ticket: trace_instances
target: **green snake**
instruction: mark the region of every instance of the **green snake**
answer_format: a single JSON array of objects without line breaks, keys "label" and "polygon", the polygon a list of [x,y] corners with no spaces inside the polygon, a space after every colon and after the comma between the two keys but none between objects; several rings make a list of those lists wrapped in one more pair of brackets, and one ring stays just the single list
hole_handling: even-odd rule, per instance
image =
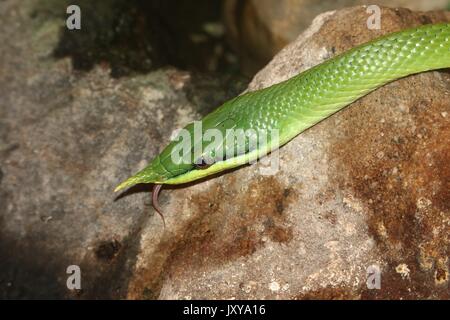
[{"label": "green snake", "polygon": [[[116,191],[141,183],[151,183],[155,185],[153,192],[153,206],[161,214],[156,198],[163,184],[181,184],[197,180],[216,173],[246,164],[265,155],[287,143],[297,135],[381,86],[400,78],[425,71],[450,67],[450,23],[423,26],[389,34],[354,48],[307,70],[285,81],[260,90],[245,93],[226,102],[201,120],[202,133],[214,128],[224,135],[223,141],[218,142],[217,146],[225,155],[228,149],[240,147],[229,143],[225,144],[225,139],[230,130],[253,129],[257,132],[264,130],[278,130],[278,139],[270,139],[264,144],[251,144],[246,142],[238,152],[229,157],[217,158],[213,149],[203,153],[194,152],[194,146],[188,153],[188,161],[176,163],[171,156],[180,141],[173,141],[142,170],[117,186]],[[194,125],[190,124],[184,128],[192,135],[192,146],[197,145],[205,146],[212,141],[200,136],[195,138]],[[205,165],[205,159],[214,159]]]}]

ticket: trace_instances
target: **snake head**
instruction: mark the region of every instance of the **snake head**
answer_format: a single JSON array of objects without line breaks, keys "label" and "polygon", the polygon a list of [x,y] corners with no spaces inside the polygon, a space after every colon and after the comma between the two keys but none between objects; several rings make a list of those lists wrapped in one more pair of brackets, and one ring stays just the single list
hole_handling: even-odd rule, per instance
[{"label": "snake head", "polygon": [[157,156],[151,161],[149,165],[131,177],[121,183],[115,188],[115,192],[131,187],[137,184],[146,183],[165,184],[172,179],[188,171],[193,168],[193,164],[182,164],[176,165],[172,162],[170,157],[164,157],[164,154],[170,149],[171,145],[169,145],[161,154]]},{"label": "snake head", "polygon": [[208,166],[203,161],[203,155],[196,153],[194,145],[201,145],[204,143],[202,134],[198,135],[194,134],[194,123],[187,126],[180,131],[173,141],[168,144],[159,155],[158,155],[143,169],[117,186],[115,192],[142,183],[165,184],[175,184],[187,182],[181,178],[187,173],[194,176],[197,170],[206,169]]},{"label": "snake head", "polygon": [[159,155],[148,165],[148,166],[131,177],[121,183],[115,188],[115,192],[131,187],[137,184],[144,183],[159,183],[164,181],[169,178],[163,167],[160,163]]},{"label": "snake head", "polygon": [[239,118],[233,116],[233,109],[244,105],[247,109],[258,107],[255,102],[251,103],[252,92],[229,101],[200,121],[194,122],[181,129],[171,142],[167,145],[161,153],[153,159],[149,165],[139,172],[117,186],[115,192],[142,183],[165,184],[181,184],[193,181],[245,164],[263,154],[267,154],[269,146],[266,141],[259,140],[259,131],[251,128],[251,121],[244,122],[240,118],[240,128],[236,129]]}]

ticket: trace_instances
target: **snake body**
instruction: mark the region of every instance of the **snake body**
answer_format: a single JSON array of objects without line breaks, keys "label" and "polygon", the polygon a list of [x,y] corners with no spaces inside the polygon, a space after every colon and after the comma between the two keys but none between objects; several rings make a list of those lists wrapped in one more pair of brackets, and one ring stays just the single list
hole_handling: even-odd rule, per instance
[{"label": "snake body", "polygon": [[[248,129],[265,130],[278,129],[279,139],[255,148],[246,147],[241,153],[231,158],[219,159],[207,168],[200,168],[194,164],[195,156],[191,156],[191,163],[175,164],[169,156],[178,142],[173,141],[144,169],[119,185],[116,191],[139,183],[170,184],[180,184],[196,180],[206,176],[245,164],[283,145],[305,130],[379,87],[394,80],[413,74],[431,70],[450,67],[450,23],[427,25],[390,34],[354,48],[297,75],[285,81],[266,88],[241,95],[226,102],[201,120],[203,132],[213,127],[226,135],[227,129]],[[194,127],[191,123],[185,128],[190,132],[194,132]],[[193,141],[193,144],[198,143],[205,145],[206,141]]]}]

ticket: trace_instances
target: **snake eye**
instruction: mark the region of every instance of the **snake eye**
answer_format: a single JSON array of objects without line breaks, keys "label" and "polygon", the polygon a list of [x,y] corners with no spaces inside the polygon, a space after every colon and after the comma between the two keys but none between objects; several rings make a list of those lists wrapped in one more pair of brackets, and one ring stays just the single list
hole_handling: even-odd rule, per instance
[{"label": "snake eye", "polygon": [[196,169],[205,169],[211,166],[213,164],[208,162],[202,157],[201,159],[194,164]]}]

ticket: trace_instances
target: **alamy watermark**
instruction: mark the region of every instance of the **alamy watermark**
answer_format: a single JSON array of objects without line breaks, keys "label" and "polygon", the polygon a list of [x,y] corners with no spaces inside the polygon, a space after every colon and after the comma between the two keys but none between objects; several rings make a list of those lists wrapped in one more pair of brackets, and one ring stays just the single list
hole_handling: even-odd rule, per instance
[{"label": "alamy watermark", "polygon": [[70,15],[68,17],[66,20],[66,25],[69,30],[80,30],[81,28],[81,10],[79,6],[77,5],[71,5],[67,7],[66,13]]},{"label": "alamy watermark", "polygon": [[66,285],[69,290],[80,290],[81,288],[81,270],[79,266],[77,265],[71,265],[67,267],[66,272],[69,275],[66,281]]},{"label": "alamy watermark", "polygon": [[381,270],[379,266],[377,265],[370,265],[366,270],[366,276],[367,276],[366,280],[366,284],[367,288],[371,290],[376,289],[381,289]]},{"label": "alamy watermark", "polygon": [[377,5],[369,5],[366,10],[367,13],[371,14],[367,20],[367,28],[370,30],[380,30],[381,28],[381,10],[379,6]]},{"label": "alamy watermark", "polygon": [[[172,136],[172,141],[178,142],[171,151],[171,161],[175,164],[193,164],[200,168],[205,168],[218,162],[240,158],[243,164],[252,164],[259,161],[263,164],[260,169],[261,174],[266,175],[271,175],[277,173],[279,166],[279,157],[277,148],[279,144],[279,129],[227,129],[224,131],[214,128],[203,130],[201,121],[195,121],[192,125],[193,130],[181,129],[177,130]],[[270,158],[266,156],[270,154]]]}]

